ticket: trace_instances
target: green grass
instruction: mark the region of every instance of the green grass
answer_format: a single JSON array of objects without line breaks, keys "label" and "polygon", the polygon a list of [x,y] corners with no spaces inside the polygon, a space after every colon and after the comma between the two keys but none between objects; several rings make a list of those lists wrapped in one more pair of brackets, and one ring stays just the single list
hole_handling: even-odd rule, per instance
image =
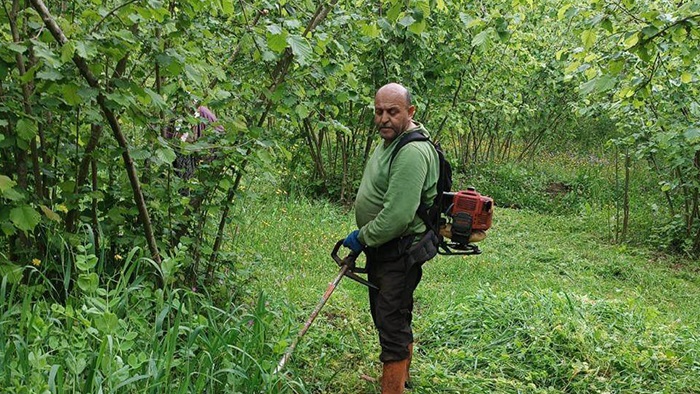
[{"label": "green grass", "polygon": [[[344,279],[290,359],[283,374],[272,374],[273,369],[339,269],[329,255],[335,243],[354,228],[352,211],[332,204],[265,194],[255,198],[242,196],[233,207],[224,260],[216,273],[217,282],[197,290],[174,288],[169,280],[165,289],[155,289],[148,272],[149,263],[138,249],[124,255],[125,266],[111,277],[101,271],[99,284],[90,280],[99,269],[89,247],[62,251],[62,265],[82,275],[63,305],[44,297],[51,282],[40,275],[41,267],[26,269],[38,278],[35,286],[16,284],[5,275],[0,287],[0,393],[51,392],[187,393],[191,392],[270,393],[377,393],[380,370],[378,340],[369,316],[366,288]],[[466,257],[439,257],[428,263],[416,295],[414,393],[694,393],[700,386],[700,304],[699,263],[672,258],[648,250],[607,244],[592,223],[600,222],[595,213],[547,215],[531,211],[497,208],[488,238],[481,243],[483,255]],[[175,252],[164,263],[173,278],[180,263]],[[54,281],[63,291],[66,281]]]},{"label": "green grass", "polygon": [[[52,284],[48,280],[38,281],[39,285],[31,286],[9,282],[7,276],[3,277],[0,288],[0,393],[100,393],[196,393],[209,392],[244,393],[261,392],[306,393],[300,380],[288,379],[271,373],[276,352],[273,348],[277,326],[272,325],[279,317],[267,307],[268,301],[262,292],[250,297],[250,304],[244,304],[232,296],[215,304],[206,293],[170,287],[154,288],[148,260],[138,257],[137,249],[126,257],[123,270],[112,278],[103,275],[101,284],[93,286],[88,279],[95,270],[84,261],[92,261],[91,255],[84,249],[84,258],[77,254],[74,260],[82,275],[64,304],[51,301],[44,290]],[[226,285],[237,284],[233,277]]]},{"label": "green grass", "polygon": [[[467,257],[439,257],[425,265],[424,276],[416,294],[416,356],[413,372],[416,393],[450,392],[559,393],[569,392],[692,393],[700,389],[700,343],[698,337],[700,282],[697,263],[670,258],[644,250],[605,244],[590,226],[590,218],[575,215],[549,216],[521,210],[497,209],[489,236],[481,245],[483,255]],[[256,254],[259,258],[248,260],[255,279],[250,285],[267,293],[272,308],[291,308],[296,326],[289,326],[290,316],[280,316],[280,343],[290,342],[338,270],[329,255],[334,243],[353,229],[352,213],[329,204],[281,200],[268,201],[255,225],[236,240],[235,247],[241,253]],[[302,380],[311,393],[379,393],[378,385],[360,378],[364,375],[379,378],[378,346],[367,308],[366,289],[351,280],[344,280],[301,342],[288,365],[288,376]]]}]

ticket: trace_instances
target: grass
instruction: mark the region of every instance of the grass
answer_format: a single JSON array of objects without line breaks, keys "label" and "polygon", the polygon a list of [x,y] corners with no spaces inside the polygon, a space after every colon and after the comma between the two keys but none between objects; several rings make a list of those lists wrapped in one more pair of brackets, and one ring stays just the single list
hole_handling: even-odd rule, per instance
[{"label": "grass", "polygon": [[[352,211],[332,204],[265,194],[254,199],[241,197],[233,208],[225,261],[217,273],[218,283],[202,289],[154,288],[146,271],[149,263],[138,249],[126,254],[123,269],[112,277],[100,273],[100,283],[92,281],[100,266],[89,247],[61,251],[62,265],[77,272],[80,278],[62,305],[44,296],[52,283],[46,278],[35,280],[36,286],[16,285],[5,275],[0,286],[0,393],[53,392],[184,393],[188,392],[275,393],[379,393],[378,340],[368,312],[366,288],[344,279],[290,359],[284,374],[272,374],[273,369],[339,269],[329,256],[334,244],[354,228]],[[700,283],[698,263],[670,257],[648,250],[608,244],[593,224],[602,222],[595,212],[583,211],[560,216],[524,210],[497,208],[489,236],[481,245],[483,255],[466,257],[439,257],[425,265],[423,279],[416,292],[414,393],[695,393],[700,385],[700,344],[698,340]],[[173,253],[164,264],[172,275],[178,270],[178,253]],[[32,275],[40,275],[40,268],[27,268]]]},{"label": "grass", "polygon": [[[700,383],[700,343],[698,337],[700,282],[697,263],[670,258],[645,250],[605,244],[590,226],[591,218],[580,215],[553,216],[512,209],[497,209],[490,235],[481,245],[483,255],[467,257],[439,257],[428,263],[416,294],[416,357],[413,372],[416,393],[460,392],[547,393],[589,392],[682,393],[698,392]],[[301,200],[289,201],[269,201],[264,208],[264,221],[236,239],[235,249],[260,256],[250,265],[255,279],[250,285],[267,293],[272,308],[289,307],[294,316],[290,327],[290,316],[280,316],[280,342],[290,342],[338,270],[328,255],[335,242],[353,229],[352,213],[332,205]],[[379,393],[378,385],[361,377],[379,378],[378,344],[367,309],[366,290],[354,281],[344,280],[301,342],[288,365],[289,376],[300,379],[311,393]]]},{"label": "grass", "polygon": [[[149,262],[132,252],[127,258],[122,271],[112,279],[104,276],[100,286],[93,286],[89,280],[79,281],[64,304],[54,302],[45,296],[45,288],[52,285],[50,281],[38,281],[39,285],[31,286],[10,283],[7,276],[3,277],[0,288],[0,393],[71,393],[75,392],[92,393],[185,393],[220,392],[243,393],[261,392],[306,393],[300,381],[271,374],[271,361],[275,354],[271,343],[275,313],[268,309],[266,297],[261,292],[246,305],[232,298],[216,306],[207,294],[171,287],[155,288],[146,273]],[[89,278],[95,268],[84,264],[76,263],[81,279]],[[75,256],[74,261],[81,262],[97,260],[83,247],[84,256]]]}]

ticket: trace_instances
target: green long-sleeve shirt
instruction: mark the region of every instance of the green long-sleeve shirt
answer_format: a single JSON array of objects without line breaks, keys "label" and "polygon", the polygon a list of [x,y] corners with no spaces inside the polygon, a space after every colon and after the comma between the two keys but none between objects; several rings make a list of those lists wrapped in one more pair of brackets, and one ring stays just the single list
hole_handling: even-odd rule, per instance
[{"label": "green long-sleeve shirt", "polygon": [[[355,203],[356,222],[359,229],[359,241],[368,246],[376,247],[398,237],[426,232],[426,228],[422,220],[415,214],[421,201],[430,205],[437,193],[436,187],[439,175],[439,157],[429,141],[414,141],[401,148],[390,167],[391,154],[403,134],[386,147],[382,144],[376,147],[365,168]],[[428,137],[427,132],[421,124],[405,133],[418,130]]]}]

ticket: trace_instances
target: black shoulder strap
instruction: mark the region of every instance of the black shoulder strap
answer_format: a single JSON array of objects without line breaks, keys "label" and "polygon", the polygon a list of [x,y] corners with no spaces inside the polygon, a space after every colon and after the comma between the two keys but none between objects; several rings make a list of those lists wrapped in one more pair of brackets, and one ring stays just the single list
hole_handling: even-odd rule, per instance
[{"label": "black shoulder strap", "polygon": [[416,141],[428,141],[429,139],[428,137],[418,131],[413,131],[404,135],[403,135],[397,144],[392,153],[390,161],[390,167],[394,159],[402,147],[411,142]]},{"label": "black shoulder strap", "polygon": [[[402,136],[393,151],[390,161],[390,167],[394,159],[402,147],[411,142],[416,141],[429,141],[428,137],[418,131],[413,131]],[[437,235],[439,233],[430,219],[430,217],[433,213],[431,212],[431,207],[422,202],[421,202],[417,210],[417,215],[421,218],[428,229],[432,229]]]}]

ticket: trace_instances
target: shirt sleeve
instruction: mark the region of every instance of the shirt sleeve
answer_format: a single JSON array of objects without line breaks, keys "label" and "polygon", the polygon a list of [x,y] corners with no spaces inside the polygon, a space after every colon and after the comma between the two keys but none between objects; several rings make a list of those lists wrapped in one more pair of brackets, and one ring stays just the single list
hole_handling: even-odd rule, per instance
[{"label": "shirt sleeve", "polygon": [[387,191],[384,197],[382,209],[375,218],[361,228],[359,237],[360,241],[366,245],[373,247],[379,246],[404,234],[416,217],[416,212],[421,201],[422,190],[428,170],[428,159],[414,142],[403,147],[396,156],[391,166]]}]

